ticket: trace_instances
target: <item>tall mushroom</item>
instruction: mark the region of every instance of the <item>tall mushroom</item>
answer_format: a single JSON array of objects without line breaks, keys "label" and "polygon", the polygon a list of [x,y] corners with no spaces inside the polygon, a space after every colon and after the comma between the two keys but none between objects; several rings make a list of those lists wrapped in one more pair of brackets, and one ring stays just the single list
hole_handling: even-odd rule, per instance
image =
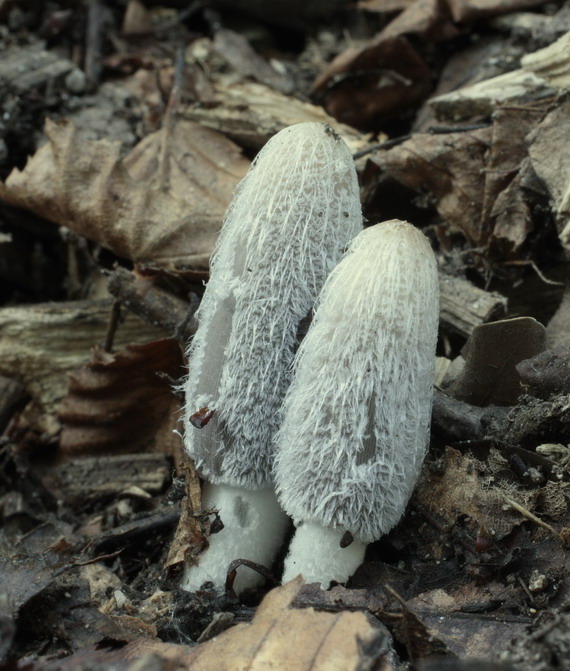
[{"label": "tall mushroom", "polygon": [[300,347],[295,364],[295,374],[284,404],[284,420],[278,435],[275,475],[278,497],[285,510],[293,517],[297,527],[286,562],[284,581],[302,573],[307,582],[346,581],[362,561],[367,543],[378,539],[399,521],[417,479],[429,439],[438,320],[438,278],[435,258],[427,238],[411,224],[394,220],[365,229],[354,239],[347,254],[326,281],[310,330]]},{"label": "tall mushroom", "polygon": [[[187,566],[182,584],[187,590],[197,589],[205,580],[223,586],[230,561],[240,557],[264,564],[270,564],[282,541],[288,519],[276,500],[272,482],[273,441],[280,422],[280,408],[291,377],[291,367],[300,324],[311,310],[328,274],[341,258],[343,249],[362,227],[358,185],[352,157],[346,143],[325,123],[303,123],[284,129],[267,143],[238,187],[228,212],[211,265],[211,275],[198,313],[199,327],[189,350],[189,373],[185,387],[185,447],[204,481],[203,508],[218,508],[225,528],[209,538],[209,547],[196,565]],[[239,572],[235,589],[239,591],[259,580],[255,572]]]}]

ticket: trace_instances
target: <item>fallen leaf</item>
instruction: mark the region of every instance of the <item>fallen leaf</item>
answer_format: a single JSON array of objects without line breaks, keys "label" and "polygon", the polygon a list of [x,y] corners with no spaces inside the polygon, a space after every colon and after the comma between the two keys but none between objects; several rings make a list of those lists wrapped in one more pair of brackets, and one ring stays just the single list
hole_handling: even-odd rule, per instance
[{"label": "fallen leaf", "polygon": [[313,95],[328,113],[340,121],[361,129],[375,129],[413,107],[426,97],[431,89],[429,68],[404,36],[384,38],[379,37],[360,49],[352,47],[335,58],[313,84]]},{"label": "fallen leaf", "polygon": [[483,128],[475,131],[435,135],[420,133],[414,135],[404,143],[385,152],[374,159],[387,174],[406,186],[421,193],[428,192],[434,199],[438,212],[447,222],[449,226],[461,230],[469,241],[476,247],[485,242],[487,231],[481,226],[481,206],[485,180],[486,155],[491,141],[491,128]]},{"label": "fallen leaf", "polygon": [[548,114],[529,137],[529,155],[534,169],[539,178],[545,183],[550,195],[561,241],[566,251],[570,251],[570,157],[565,148],[566,139],[570,130],[570,100],[564,100]]},{"label": "fallen leaf", "polygon": [[123,352],[109,353],[99,348],[94,349],[92,361],[70,376],[69,393],[61,402],[58,413],[63,427],[60,442],[61,450],[65,453],[82,454],[99,453],[103,451],[141,452],[147,449],[154,449],[169,454],[179,454],[179,437],[173,434],[178,422],[179,402],[173,394],[172,381],[178,379],[183,372],[182,354],[176,341],[165,339],[141,345],[129,345]]},{"label": "fallen leaf", "polygon": [[[374,659],[378,670],[389,671],[393,668],[389,661],[389,633],[380,623],[375,625],[363,612],[324,613],[315,611],[311,608],[299,610],[291,609],[290,605],[303,585],[300,577],[270,592],[259,607],[251,624],[239,624],[200,646],[192,660],[192,671],[228,671],[240,668],[258,669],[285,668],[291,671],[329,671],[368,668]],[[369,656],[374,649],[385,652]]]},{"label": "fallen leaf", "polygon": [[249,163],[231,141],[216,132],[188,121],[178,121],[171,133],[165,129],[153,133],[140,142],[125,159],[121,159],[119,145],[105,140],[92,142],[82,139],[72,124],[64,120],[57,122],[47,120],[46,125],[47,143],[36,152],[22,172],[15,169],[0,187],[0,198],[11,204],[29,209],[45,218],[67,227],[109,249],[119,256],[141,264],[148,263],[171,269],[197,268],[205,269],[235,185],[246,173]]}]

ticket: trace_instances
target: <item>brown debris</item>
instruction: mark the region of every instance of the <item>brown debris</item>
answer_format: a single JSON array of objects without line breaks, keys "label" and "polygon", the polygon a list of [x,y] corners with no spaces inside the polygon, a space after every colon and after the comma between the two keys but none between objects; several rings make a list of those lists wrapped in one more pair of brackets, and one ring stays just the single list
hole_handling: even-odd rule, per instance
[{"label": "brown debris", "polygon": [[313,87],[313,95],[326,111],[339,121],[361,129],[376,127],[393,119],[406,110],[418,104],[430,91],[429,69],[405,37],[400,36],[384,38],[380,37],[360,49],[352,48],[339,55],[316,80]]},{"label": "brown debris", "polygon": [[522,317],[514,319],[479,325],[475,328],[462,352],[465,362],[464,369],[448,390],[451,395],[460,400],[481,406],[493,404],[503,406],[513,405],[523,390],[520,383],[519,374],[516,367],[519,362],[541,352],[544,348],[545,330],[540,323],[530,317]]},{"label": "brown debris", "polygon": [[103,451],[138,452],[148,449],[154,449],[169,454],[179,454],[179,438],[173,434],[178,422],[179,404],[172,391],[173,380],[177,380],[183,372],[182,356],[178,345],[174,340],[164,339],[141,345],[130,345],[122,352],[112,354],[95,347],[92,361],[70,376],[69,393],[60,403],[58,414],[63,427],[59,445],[64,453],[91,454]]},{"label": "brown debris", "polygon": [[147,262],[174,269],[188,267],[205,268],[235,184],[245,175],[248,164],[234,144],[213,131],[188,122],[177,123],[171,136],[164,129],[147,137],[124,159],[120,159],[119,146],[105,141],[85,142],[70,123],[48,121],[45,128],[50,141],[31,158],[23,172],[15,170],[0,188],[0,198],[12,204],[28,208],[45,218],[65,226],[115,252],[118,256],[142,263]]}]

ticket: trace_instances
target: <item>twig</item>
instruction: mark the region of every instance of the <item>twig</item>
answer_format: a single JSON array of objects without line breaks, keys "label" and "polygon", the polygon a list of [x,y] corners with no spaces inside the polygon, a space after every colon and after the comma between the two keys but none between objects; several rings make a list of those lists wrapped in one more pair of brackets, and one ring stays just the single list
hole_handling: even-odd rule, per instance
[{"label": "twig", "polygon": [[163,130],[164,130],[159,161],[159,182],[161,190],[168,188],[168,158],[173,131],[175,123],[175,114],[180,98],[185,62],[184,49],[178,46],[175,71],[173,84],[165,111],[163,122]]},{"label": "twig", "polygon": [[503,497],[505,501],[510,505],[518,512],[528,519],[532,521],[539,526],[550,532],[553,536],[560,540],[562,540],[559,533],[555,528],[543,521],[526,508],[503,493]]},{"label": "twig", "polygon": [[107,327],[103,348],[105,352],[111,352],[113,347],[114,338],[120,322],[121,314],[121,300],[114,300]]},{"label": "twig", "polygon": [[93,91],[97,89],[101,78],[102,68],[102,46],[103,40],[104,8],[103,3],[99,0],[89,0],[89,5],[87,22],[85,64],[84,64],[88,90]]}]

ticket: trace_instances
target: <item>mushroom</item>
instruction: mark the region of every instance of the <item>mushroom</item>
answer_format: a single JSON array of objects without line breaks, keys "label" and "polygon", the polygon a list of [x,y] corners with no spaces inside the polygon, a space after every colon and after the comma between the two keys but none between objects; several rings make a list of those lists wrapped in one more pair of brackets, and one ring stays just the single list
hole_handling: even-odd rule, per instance
[{"label": "mushroom", "polygon": [[362,562],[367,544],[380,538],[398,522],[416,483],[428,443],[432,403],[439,310],[438,274],[435,258],[427,238],[410,223],[394,220],[367,228],[354,239],[346,255],[330,275],[322,291],[313,322],[296,356],[294,378],[284,401],[284,419],[277,437],[275,480],[279,501],[298,526],[285,563],[284,582],[301,573],[307,582],[319,582],[326,588],[331,580],[344,583]]},{"label": "mushroom", "polygon": [[[271,139],[261,151],[237,189],[227,214],[211,264],[211,275],[197,315],[200,324],[188,351],[189,372],[185,387],[185,447],[204,482],[203,508],[218,509],[225,528],[209,537],[209,546],[196,565],[187,565],[182,586],[192,591],[208,580],[219,586],[224,584],[229,563],[238,557],[269,565],[282,542],[289,521],[276,500],[272,477],[274,438],[280,422],[280,408],[291,377],[291,368],[301,322],[310,312],[328,274],[339,261],[348,242],[363,228],[356,172],[348,147],[327,123],[303,123],[286,128]],[[238,592],[260,580],[257,574],[247,571],[238,573],[235,587]]]}]

